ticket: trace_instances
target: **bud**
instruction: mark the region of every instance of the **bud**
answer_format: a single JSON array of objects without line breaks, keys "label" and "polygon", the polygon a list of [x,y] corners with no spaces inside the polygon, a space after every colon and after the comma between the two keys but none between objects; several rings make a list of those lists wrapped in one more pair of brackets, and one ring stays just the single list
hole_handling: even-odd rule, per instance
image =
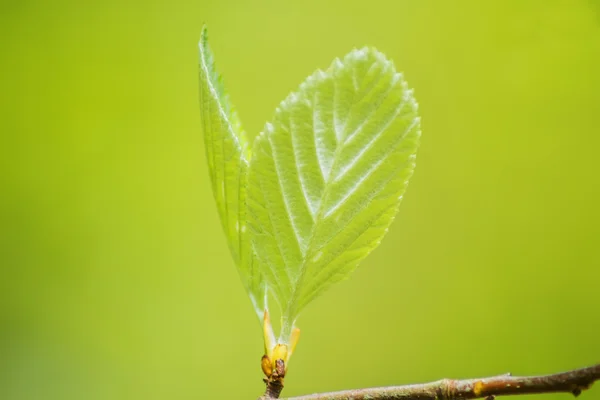
[{"label": "bud", "polygon": [[[283,360],[286,364],[288,360],[288,346],[284,344],[277,344],[273,350],[272,359],[274,363],[278,360]],[[274,366],[275,368],[275,364],[273,364]]]},{"label": "bud", "polygon": [[263,356],[261,360],[261,366],[262,370],[266,377],[270,377],[271,376],[273,372],[273,368],[272,363],[270,359],[267,355],[263,355]]},{"label": "bud", "polygon": [[284,376],[290,359],[299,339],[300,330],[298,328],[294,328],[289,338],[288,344],[276,343],[268,311],[265,309],[263,323],[264,347],[265,352],[261,360],[261,367],[264,374],[269,378],[275,374],[280,377]]}]

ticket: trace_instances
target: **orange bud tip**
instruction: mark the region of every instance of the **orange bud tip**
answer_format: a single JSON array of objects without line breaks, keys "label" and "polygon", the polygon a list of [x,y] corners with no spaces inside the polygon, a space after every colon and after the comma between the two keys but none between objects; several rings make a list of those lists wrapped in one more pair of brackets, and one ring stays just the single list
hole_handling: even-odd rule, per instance
[{"label": "orange bud tip", "polygon": [[272,363],[270,359],[267,355],[263,355],[262,359],[261,360],[261,367],[263,372],[267,378],[271,377],[273,370]]}]

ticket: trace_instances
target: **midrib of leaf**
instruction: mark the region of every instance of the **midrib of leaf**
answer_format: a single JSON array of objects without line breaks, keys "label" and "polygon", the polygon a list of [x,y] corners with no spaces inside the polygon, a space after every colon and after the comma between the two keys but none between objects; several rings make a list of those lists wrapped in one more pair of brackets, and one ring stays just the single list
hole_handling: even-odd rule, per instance
[{"label": "midrib of leaf", "polygon": [[[250,156],[247,139],[235,112],[229,102],[220,78],[214,68],[214,59],[208,46],[206,28],[203,28],[199,49],[200,53],[201,85],[200,91],[206,151],[210,161],[209,166],[213,190],[222,225],[232,254],[257,314],[261,319],[266,305],[266,288],[255,260],[246,227],[245,180]],[[230,208],[230,201],[236,206],[235,217]],[[214,109],[218,115],[215,121]]]},{"label": "midrib of leaf", "polygon": [[[227,137],[234,143],[240,155],[240,172],[243,165],[248,166],[248,162],[246,150],[241,144],[238,135],[244,137],[243,131],[234,133],[230,117],[223,107],[227,102],[225,94],[216,89],[218,78],[214,69],[208,67],[207,60],[215,63],[208,47],[206,29],[204,27],[202,35],[200,49],[200,59],[201,65],[206,81],[210,93],[215,100],[217,110],[228,131]],[[229,219],[229,211],[227,199],[227,185],[224,184],[222,190],[217,185],[219,181],[218,176],[219,172],[223,174],[226,169],[226,162],[225,157],[223,157],[221,169],[214,168],[210,170],[214,193],[217,197],[218,207],[225,203],[225,218],[221,218],[225,230],[229,233],[229,226],[226,224]],[[204,141],[207,143],[207,152],[210,151],[210,155],[212,159],[212,164],[216,165],[215,150],[216,140]],[[211,131],[211,137],[214,136],[212,127],[207,126],[211,123],[205,118],[203,118],[204,132]],[[208,105],[209,109],[208,114],[210,115],[211,102],[206,102],[201,98],[202,106]],[[221,135],[221,148],[225,148],[225,135]],[[241,240],[238,244],[238,257],[241,246]],[[212,150],[208,149],[209,144],[212,146]],[[201,95],[203,95],[203,90],[201,89]]]}]

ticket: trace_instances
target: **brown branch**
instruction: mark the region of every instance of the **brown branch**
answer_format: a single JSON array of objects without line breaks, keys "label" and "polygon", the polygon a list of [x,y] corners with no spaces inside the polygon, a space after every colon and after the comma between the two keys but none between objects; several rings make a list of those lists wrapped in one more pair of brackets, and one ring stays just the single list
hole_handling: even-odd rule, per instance
[{"label": "brown branch", "polygon": [[571,393],[577,397],[584,390],[588,389],[596,380],[600,380],[600,363],[593,366],[556,374],[542,376],[514,377],[509,374],[493,377],[476,379],[458,380],[445,379],[430,383],[410,385],[350,390],[337,392],[307,395],[298,397],[288,398],[287,400],[423,400],[433,400],[474,399],[483,398],[491,400],[496,396],[533,394],[562,392]]}]

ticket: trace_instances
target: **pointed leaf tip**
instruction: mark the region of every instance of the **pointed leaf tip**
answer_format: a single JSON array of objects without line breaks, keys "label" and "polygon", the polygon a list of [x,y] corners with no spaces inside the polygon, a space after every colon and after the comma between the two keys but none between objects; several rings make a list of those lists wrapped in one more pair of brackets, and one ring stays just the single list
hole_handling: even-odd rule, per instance
[{"label": "pointed leaf tip", "polygon": [[208,29],[206,24],[203,24],[201,31],[199,43],[199,46],[204,47],[205,47],[208,41]]}]

